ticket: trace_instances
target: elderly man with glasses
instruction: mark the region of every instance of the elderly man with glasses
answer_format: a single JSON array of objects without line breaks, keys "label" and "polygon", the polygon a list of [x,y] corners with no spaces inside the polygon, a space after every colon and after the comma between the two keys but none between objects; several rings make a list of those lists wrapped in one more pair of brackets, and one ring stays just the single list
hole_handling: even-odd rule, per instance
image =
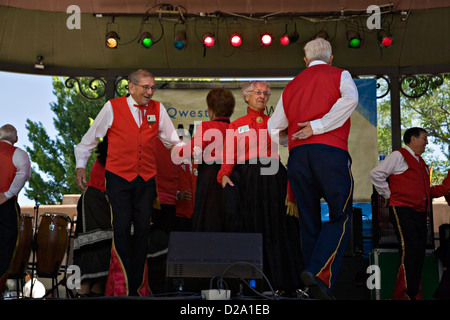
[{"label": "elderly man with glasses", "polygon": [[[105,295],[118,296],[131,295],[149,296],[151,294],[147,278],[147,266],[146,262],[148,237],[152,212],[153,203],[157,195],[155,182],[156,168],[156,163],[154,151],[156,142],[158,138],[169,148],[178,144],[183,145],[163,105],[159,102],[152,99],[156,87],[154,77],[149,71],[140,69],[129,74],[129,95],[109,100],[100,111],[95,120],[80,142],[75,148],[77,171],[76,179],[78,186],[84,191],[86,187],[85,166],[99,138],[107,136],[109,143],[105,175],[107,192],[111,205],[113,229],[114,233],[110,267],[105,291]],[[131,233],[132,227],[134,233],[132,238]]]},{"label": "elderly man with glasses", "polygon": [[427,242],[427,218],[430,213],[431,199],[430,178],[429,169],[421,156],[424,152],[428,142],[426,129],[417,127],[406,129],[403,138],[406,147],[395,150],[390,154],[370,172],[370,178],[376,190],[385,200],[384,206],[389,206],[390,219],[398,239],[401,260],[393,295],[393,300],[411,300],[420,298],[420,286],[423,264],[425,259]]}]

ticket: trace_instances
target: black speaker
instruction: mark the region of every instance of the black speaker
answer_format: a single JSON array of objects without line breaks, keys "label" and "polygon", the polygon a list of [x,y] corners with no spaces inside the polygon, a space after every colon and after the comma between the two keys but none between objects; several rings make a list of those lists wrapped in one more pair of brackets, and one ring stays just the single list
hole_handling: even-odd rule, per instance
[{"label": "black speaker", "polygon": [[229,279],[243,279],[253,282],[262,279],[263,257],[262,234],[258,233],[183,232],[171,232],[169,239],[166,274],[167,284],[172,287],[171,290],[180,290],[181,285],[184,291],[195,291],[212,288],[216,288],[217,279],[225,279],[226,284],[235,283]]},{"label": "black speaker", "polygon": [[439,226],[439,238],[440,244],[442,244],[446,242],[449,237],[450,239],[450,224],[443,224]]},{"label": "black speaker", "polygon": [[351,223],[351,227],[347,245],[345,253],[345,256],[361,256],[363,252],[363,244],[362,221],[362,208],[353,207],[352,212]]},{"label": "black speaker", "polygon": [[355,255],[353,256],[345,256],[342,263],[339,273],[338,273],[333,293],[337,300],[370,300],[370,291],[366,284],[367,279],[369,275],[366,271],[369,264],[369,259]]}]

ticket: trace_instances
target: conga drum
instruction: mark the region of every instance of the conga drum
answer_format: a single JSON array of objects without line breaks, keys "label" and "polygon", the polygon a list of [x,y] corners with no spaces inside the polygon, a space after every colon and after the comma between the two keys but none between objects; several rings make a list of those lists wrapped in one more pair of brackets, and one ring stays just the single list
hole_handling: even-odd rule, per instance
[{"label": "conga drum", "polygon": [[33,237],[33,215],[29,214],[20,214],[19,223],[19,231],[18,233],[19,239],[15,254],[10,266],[10,271],[9,278],[20,278],[24,276],[26,271],[30,256],[31,252]]},{"label": "conga drum", "polygon": [[67,249],[69,238],[69,225],[70,219],[67,215],[59,213],[43,213],[38,227],[36,241],[36,263],[37,275],[43,277],[56,277]]}]

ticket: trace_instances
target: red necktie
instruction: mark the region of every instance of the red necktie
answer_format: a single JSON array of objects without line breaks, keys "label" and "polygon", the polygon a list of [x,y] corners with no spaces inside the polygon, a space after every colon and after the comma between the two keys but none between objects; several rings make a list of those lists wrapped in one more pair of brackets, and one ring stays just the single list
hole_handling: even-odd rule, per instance
[{"label": "red necktie", "polygon": [[142,124],[144,119],[145,114],[145,110],[146,106],[143,106],[134,104],[135,107],[139,108],[139,128]]}]

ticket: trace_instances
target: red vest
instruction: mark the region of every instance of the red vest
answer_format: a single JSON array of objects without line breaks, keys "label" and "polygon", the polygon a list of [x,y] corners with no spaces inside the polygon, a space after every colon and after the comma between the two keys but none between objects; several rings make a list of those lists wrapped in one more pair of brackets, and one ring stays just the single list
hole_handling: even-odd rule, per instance
[{"label": "red vest", "polygon": [[0,141],[0,164],[1,162],[0,169],[0,192],[3,193],[8,191],[14,179],[17,169],[13,163],[13,155],[17,147],[16,147],[4,141]]},{"label": "red vest", "polygon": [[[114,117],[112,125],[109,129],[107,134],[108,138],[108,148],[106,168],[109,171],[129,181],[133,180],[139,175],[146,181],[154,177],[157,171],[154,151],[156,139],[158,139],[159,115],[160,103],[156,101],[151,100],[148,106],[143,108],[147,111],[140,129],[137,125],[130,110],[125,96],[110,100],[112,106]],[[155,115],[156,121],[152,123],[147,122],[147,115]]]},{"label": "red vest", "polygon": [[410,207],[419,212],[426,212],[427,206],[430,202],[430,179],[428,167],[422,158],[419,155],[419,161],[407,150],[404,148],[397,149],[403,156],[408,165],[408,169],[403,173],[389,176],[389,184],[391,192],[390,203],[391,206],[403,206]]},{"label": "red vest", "polygon": [[285,113],[289,121],[288,127],[289,141],[289,150],[299,145],[310,144],[324,144],[340,148],[348,151],[348,137],[350,129],[350,118],[340,127],[334,130],[321,134],[312,136],[305,140],[292,140],[292,134],[300,129],[298,123],[319,119],[329,112],[332,107],[341,96],[340,91],[340,81],[343,70],[326,64],[321,64],[312,66],[307,68],[290,81],[283,92],[283,104]]}]

